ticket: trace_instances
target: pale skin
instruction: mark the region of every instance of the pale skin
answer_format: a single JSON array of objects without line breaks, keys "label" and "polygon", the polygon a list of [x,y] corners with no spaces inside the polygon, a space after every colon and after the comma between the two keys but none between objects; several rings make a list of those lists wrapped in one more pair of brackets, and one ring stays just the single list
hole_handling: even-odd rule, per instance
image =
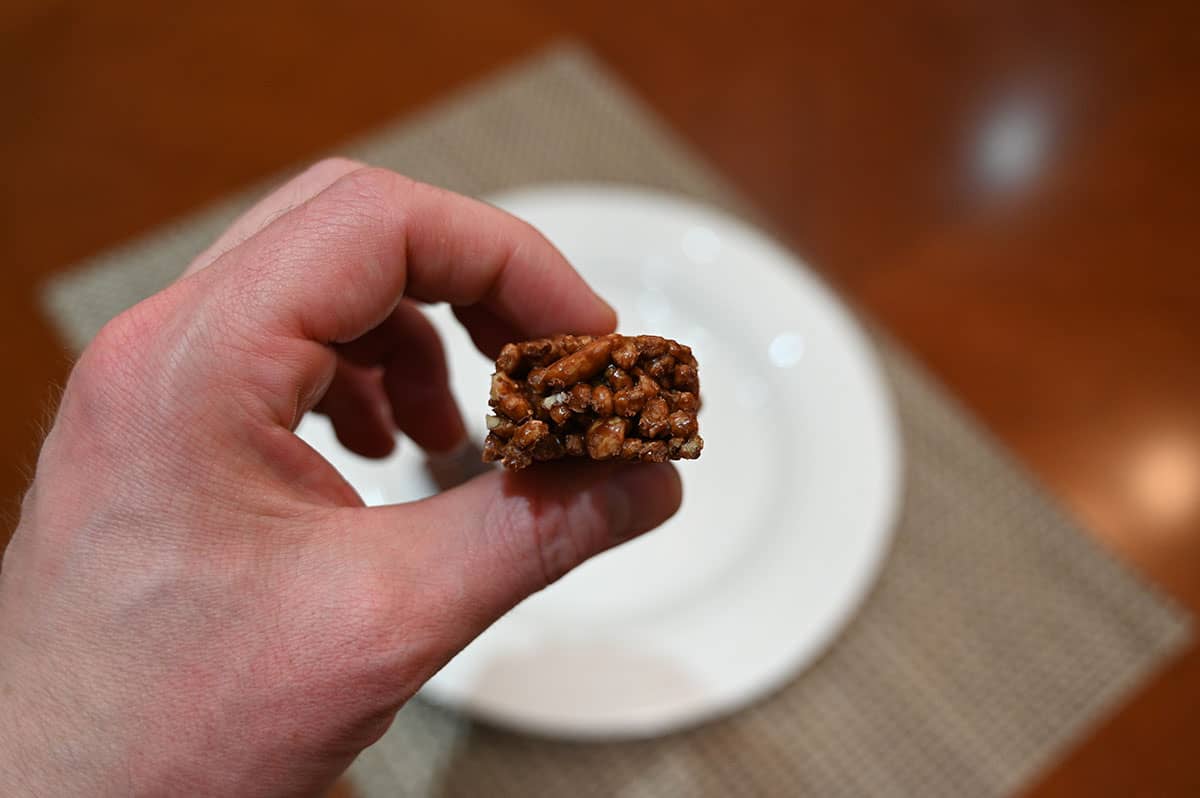
[{"label": "pale skin", "polygon": [[368,509],[332,467],[291,432],[312,408],[330,415],[343,445],[371,457],[388,453],[398,432],[428,451],[452,450],[464,439],[464,426],[448,387],[440,342],[414,303],[447,301],[485,354],[494,355],[506,340],[567,331],[600,335],[615,328],[615,314],[536,230],[489,206],[339,158],[319,163],[263,200],[193,262],[177,283],[110,322],[83,354],[68,381],[0,573],[0,795],[319,795],[390,723],[396,712],[433,673],[510,607],[597,553],[657,526],[678,509],[679,477],[670,465],[554,464],[514,475],[490,473],[422,502]]}]

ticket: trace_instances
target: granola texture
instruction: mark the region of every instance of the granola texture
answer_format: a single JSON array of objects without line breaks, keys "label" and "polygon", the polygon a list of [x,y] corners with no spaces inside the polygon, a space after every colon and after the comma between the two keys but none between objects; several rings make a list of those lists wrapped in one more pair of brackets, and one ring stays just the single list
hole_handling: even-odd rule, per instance
[{"label": "granola texture", "polygon": [[537,462],[569,457],[648,462],[699,458],[704,443],[698,432],[697,414],[701,406],[697,363],[690,348],[675,341],[652,335],[625,336],[614,334],[599,337],[567,335],[506,344],[496,360],[489,401],[493,413],[487,417],[488,434],[482,458],[517,471]]}]

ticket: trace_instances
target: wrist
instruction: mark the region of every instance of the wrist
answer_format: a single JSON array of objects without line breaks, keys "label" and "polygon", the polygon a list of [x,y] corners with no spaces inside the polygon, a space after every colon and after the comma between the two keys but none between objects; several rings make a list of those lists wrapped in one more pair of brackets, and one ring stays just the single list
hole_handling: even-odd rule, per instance
[{"label": "wrist", "polygon": [[15,674],[9,661],[0,664],[0,696],[3,709],[0,713],[0,795],[23,796],[47,796],[68,793],[75,785],[66,782],[53,761],[53,734],[46,726],[47,718],[41,708],[32,706],[28,694],[29,685]]},{"label": "wrist", "polygon": [[[80,723],[70,723],[60,695],[35,674],[47,675],[48,670],[24,667],[19,646],[9,637],[0,634],[0,738],[0,796],[106,795],[117,793],[111,780],[113,771],[105,766],[105,755],[112,752],[111,740],[94,730],[87,739]],[[86,708],[78,707],[79,712],[86,712]]]}]

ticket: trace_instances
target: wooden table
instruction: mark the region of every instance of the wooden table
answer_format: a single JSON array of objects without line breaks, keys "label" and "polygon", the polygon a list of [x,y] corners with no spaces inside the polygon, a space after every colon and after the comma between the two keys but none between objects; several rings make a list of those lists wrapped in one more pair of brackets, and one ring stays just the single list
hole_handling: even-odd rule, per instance
[{"label": "wooden table", "polygon": [[[409,110],[563,35],[584,41],[757,204],[791,244],[909,347],[1003,440],[1100,539],[1192,610],[1200,609],[1200,127],[1200,5],[1166,2],[1149,11],[1127,3],[913,3],[889,16],[872,4],[762,2],[610,3],[517,2],[164,4],[140,0],[15,0],[0,11],[0,95],[6,103],[0,133],[0,251],[4,262],[0,339],[9,374],[2,395],[0,497],[10,520],[34,459],[40,429],[70,361],[34,302],[34,289],[53,271]],[[1200,795],[1200,654],[1194,648],[1045,774],[1032,795]]]}]

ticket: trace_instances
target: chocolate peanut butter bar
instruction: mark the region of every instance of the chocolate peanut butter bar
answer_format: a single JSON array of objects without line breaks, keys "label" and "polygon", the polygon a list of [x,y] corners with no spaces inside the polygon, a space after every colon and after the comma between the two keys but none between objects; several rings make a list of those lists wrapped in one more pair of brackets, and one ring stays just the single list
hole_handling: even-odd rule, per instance
[{"label": "chocolate peanut butter bar", "polygon": [[489,403],[495,413],[487,417],[488,432],[482,459],[516,470],[537,462],[569,457],[650,462],[698,458],[703,447],[696,420],[700,402],[697,362],[689,347],[658,336],[613,334],[599,337],[567,335],[507,344],[497,356]]}]

